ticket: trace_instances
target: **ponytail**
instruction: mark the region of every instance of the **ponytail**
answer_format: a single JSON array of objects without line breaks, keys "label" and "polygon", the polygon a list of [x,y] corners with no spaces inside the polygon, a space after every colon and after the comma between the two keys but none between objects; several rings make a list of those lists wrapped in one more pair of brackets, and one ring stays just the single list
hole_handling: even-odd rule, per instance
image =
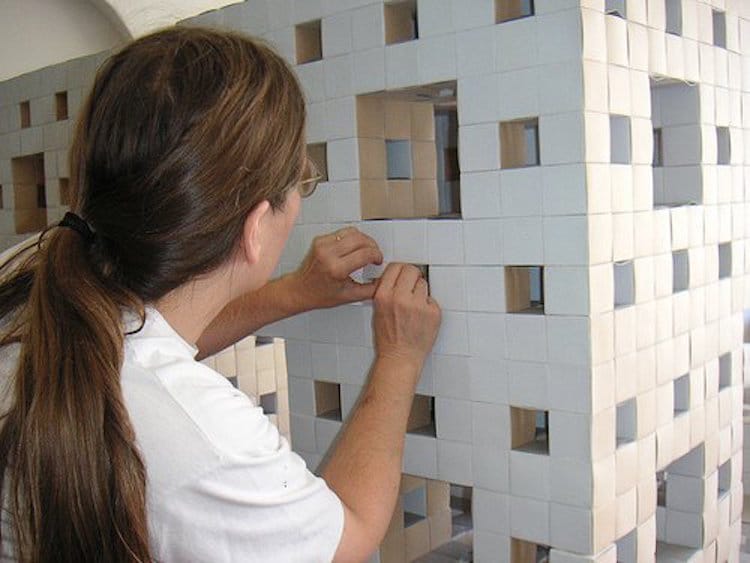
[{"label": "ponytail", "polygon": [[[107,561],[150,561],[145,506],[145,467],[135,446],[134,433],[125,408],[120,383],[123,344],[122,307],[136,307],[136,300],[124,292],[113,291],[89,265],[87,242],[72,229],[56,228],[41,236],[37,250],[0,285],[0,313],[10,322],[0,341],[0,347],[19,342],[20,347],[11,408],[4,414],[0,435],[0,491],[8,492],[1,505],[12,517],[13,538],[0,538],[1,543],[15,545],[16,556],[20,562],[72,561],[101,561],[104,553]],[[2,266],[1,276],[29,249],[25,249]]]}]

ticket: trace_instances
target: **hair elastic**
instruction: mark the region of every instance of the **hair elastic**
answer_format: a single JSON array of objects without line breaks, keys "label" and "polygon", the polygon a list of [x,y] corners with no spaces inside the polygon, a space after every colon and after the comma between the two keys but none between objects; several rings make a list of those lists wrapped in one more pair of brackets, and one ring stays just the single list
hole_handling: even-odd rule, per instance
[{"label": "hair elastic", "polygon": [[58,226],[71,228],[84,238],[87,243],[91,244],[95,238],[95,234],[86,221],[76,214],[71,212],[67,212],[63,218],[59,223]]}]

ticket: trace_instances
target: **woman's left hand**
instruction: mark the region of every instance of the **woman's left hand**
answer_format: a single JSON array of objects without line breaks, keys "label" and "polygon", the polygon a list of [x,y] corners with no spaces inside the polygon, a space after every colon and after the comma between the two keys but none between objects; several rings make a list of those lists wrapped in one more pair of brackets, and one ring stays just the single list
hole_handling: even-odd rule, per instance
[{"label": "woman's left hand", "polygon": [[370,237],[353,227],[348,227],[330,234],[316,237],[300,267],[290,275],[289,281],[293,289],[304,302],[305,309],[327,308],[349,303],[372,299],[376,289],[376,283],[359,284],[351,279],[350,275],[357,270],[369,264],[382,264],[383,256],[376,242]]}]

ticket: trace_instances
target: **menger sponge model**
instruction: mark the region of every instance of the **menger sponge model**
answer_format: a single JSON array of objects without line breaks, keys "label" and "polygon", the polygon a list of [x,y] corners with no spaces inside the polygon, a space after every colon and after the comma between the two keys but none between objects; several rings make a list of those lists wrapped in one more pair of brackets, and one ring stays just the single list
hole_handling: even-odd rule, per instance
[{"label": "menger sponge model", "polygon": [[[750,3],[741,0],[250,0],[180,22],[238,30],[268,39],[294,66],[306,93],[308,150],[324,175],[324,183],[304,207],[280,266],[281,273],[295,269],[314,236],[351,223],[378,240],[387,260],[422,265],[444,313],[440,336],[418,387],[407,436],[400,501],[377,560],[387,563],[427,557],[485,562],[622,563],[662,561],[739,562],[742,505],[743,311],[750,303]],[[346,420],[364,383],[373,353],[369,303],[304,314],[266,328],[262,336],[283,338],[287,349],[274,352],[276,375],[257,367],[249,340],[213,363],[277,414],[282,428],[288,416],[292,444],[314,470]],[[0,239],[5,247],[60,218],[68,203],[66,148],[81,99],[103,54],[57,65],[0,84]]]}]

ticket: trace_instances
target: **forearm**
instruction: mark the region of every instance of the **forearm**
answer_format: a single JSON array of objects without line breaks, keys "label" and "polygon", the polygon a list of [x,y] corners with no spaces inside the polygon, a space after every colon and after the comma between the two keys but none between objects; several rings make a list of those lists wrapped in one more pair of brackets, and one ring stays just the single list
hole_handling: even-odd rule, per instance
[{"label": "forearm", "polygon": [[322,472],[322,476],[350,511],[364,524],[369,536],[362,541],[372,543],[372,549],[376,548],[385,534],[392,516],[399,489],[406,427],[414,395],[414,386],[420,366],[390,359],[379,359],[374,363],[369,381],[328,462]]},{"label": "forearm", "polygon": [[266,325],[303,312],[309,309],[293,287],[291,274],[269,281],[266,285],[255,291],[242,296],[227,305],[211,323],[198,340],[197,344],[199,351],[198,360],[218,352],[255,332]]}]

